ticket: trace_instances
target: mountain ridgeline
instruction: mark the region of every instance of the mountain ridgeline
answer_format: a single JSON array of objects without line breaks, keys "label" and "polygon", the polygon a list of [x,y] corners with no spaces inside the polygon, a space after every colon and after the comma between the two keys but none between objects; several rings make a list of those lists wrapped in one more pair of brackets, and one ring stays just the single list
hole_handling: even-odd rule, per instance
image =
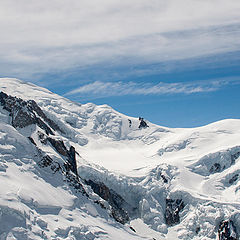
[{"label": "mountain ridgeline", "polygon": [[115,111],[107,105],[97,106],[91,103],[82,105],[68,100],[37,86],[15,79],[0,78],[0,180],[3,184],[0,190],[0,239],[179,239],[207,239],[232,240],[239,239],[240,230],[240,120],[225,120],[202,127],[191,129],[172,129],[155,125],[141,118],[129,117]]}]

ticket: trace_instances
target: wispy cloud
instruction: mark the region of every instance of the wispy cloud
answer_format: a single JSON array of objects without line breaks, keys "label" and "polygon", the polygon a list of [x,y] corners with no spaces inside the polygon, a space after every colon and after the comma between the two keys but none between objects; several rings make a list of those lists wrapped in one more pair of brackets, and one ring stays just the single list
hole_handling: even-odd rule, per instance
[{"label": "wispy cloud", "polygon": [[148,64],[173,60],[186,59],[239,50],[240,34],[240,2],[235,0],[181,0],[173,0],[169,1],[161,0],[129,0],[102,0],[100,5],[99,0],[86,0],[78,1],[72,0],[64,1],[48,0],[34,1],[22,0],[20,4],[19,0],[2,0],[0,4],[0,27],[1,31],[0,46],[0,74],[28,75],[84,67],[102,63],[119,65],[124,64]]},{"label": "wispy cloud", "polygon": [[88,99],[93,98],[98,98],[115,96],[134,95],[153,95],[176,94],[190,94],[216,91],[227,85],[240,84],[240,77],[233,77],[226,79],[217,79],[209,81],[205,80],[204,81],[190,82],[166,83],[160,82],[156,84],[150,83],[122,82],[105,82],[97,81],[84,85],[65,94],[65,96],[79,96],[84,97]]}]

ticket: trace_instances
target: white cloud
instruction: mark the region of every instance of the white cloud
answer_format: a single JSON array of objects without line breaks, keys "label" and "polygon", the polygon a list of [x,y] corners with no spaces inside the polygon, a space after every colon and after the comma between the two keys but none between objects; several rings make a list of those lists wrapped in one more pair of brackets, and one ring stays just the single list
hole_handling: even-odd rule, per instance
[{"label": "white cloud", "polygon": [[73,0],[43,0],[39,1],[21,0],[0,0],[0,28],[1,32],[0,43],[0,73],[27,74],[48,72],[87,66],[100,63],[123,64],[154,63],[154,62],[192,58],[213,54],[239,50],[240,34],[240,0],[234,0],[167,0],[101,0],[83,0],[79,1]]},{"label": "white cloud", "polygon": [[92,83],[87,84],[73,90],[65,94],[65,96],[73,96],[77,97],[79,96],[84,97],[88,99],[93,98],[97,98],[114,96],[135,95],[152,95],[175,94],[192,94],[196,93],[216,91],[227,85],[240,84],[240,77],[233,77],[227,79],[223,78],[206,81],[208,80],[193,82],[188,82],[166,83],[160,82],[156,84],[152,83],[147,83],[125,82],[106,82],[96,81]]}]

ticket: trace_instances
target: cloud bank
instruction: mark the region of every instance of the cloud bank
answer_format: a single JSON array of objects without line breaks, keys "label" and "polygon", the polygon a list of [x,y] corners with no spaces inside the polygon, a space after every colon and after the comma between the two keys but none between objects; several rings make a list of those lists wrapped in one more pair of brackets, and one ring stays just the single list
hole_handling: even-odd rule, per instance
[{"label": "cloud bank", "polygon": [[168,83],[160,82],[156,84],[152,83],[147,83],[125,82],[106,82],[96,81],[92,83],[84,85],[69,92],[64,95],[67,96],[72,96],[90,99],[91,98],[98,98],[115,96],[134,95],[153,95],[176,94],[190,94],[208,92],[216,91],[226,86],[240,84],[240,77],[233,77],[226,79],[216,79],[209,81],[206,80],[202,81],[190,82],[186,82]]},{"label": "cloud bank", "polygon": [[39,1],[21,0],[1,0],[0,5],[0,27],[1,31],[0,46],[0,71],[1,75],[8,74],[29,75],[47,72],[62,71],[71,69],[91,66],[97,64],[129,65],[140,64],[148,64],[167,61],[194,58],[203,56],[240,50],[240,0],[234,0],[168,0],[134,0],[130,1],[124,0],[81,1],[69,0],[43,0]]}]

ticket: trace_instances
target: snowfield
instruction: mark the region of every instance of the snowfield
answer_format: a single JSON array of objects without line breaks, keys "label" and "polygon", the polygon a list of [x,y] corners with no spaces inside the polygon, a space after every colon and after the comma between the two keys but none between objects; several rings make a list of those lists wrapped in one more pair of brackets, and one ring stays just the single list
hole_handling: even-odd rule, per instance
[{"label": "snowfield", "polygon": [[[78,240],[87,239],[194,239],[240,239],[240,119],[227,119],[201,127],[184,129],[162,127],[143,120],[147,125],[139,128],[141,120],[123,115],[106,105],[82,104],[72,102],[45,89],[17,79],[0,78],[0,92],[4,92],[0,97],[0,239],[74,239]],[[77,169],[73,168],[76,160]]]}]

